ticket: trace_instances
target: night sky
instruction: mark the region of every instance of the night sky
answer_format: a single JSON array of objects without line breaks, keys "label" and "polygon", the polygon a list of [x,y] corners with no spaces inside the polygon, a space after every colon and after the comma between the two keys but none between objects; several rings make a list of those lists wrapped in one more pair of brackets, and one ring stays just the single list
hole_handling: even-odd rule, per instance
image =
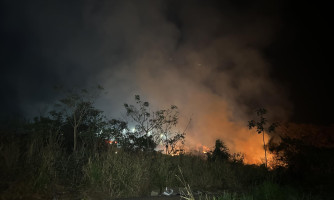
[{"label": "night sky", "polygon": [[1,24],[1,77],[0,81],[1,103],[1,116],[18,115],[30,117],[46,113],[60,96],[52,87],[60,84],[67,88],[90,88],[98,84],[102,85],[107,93],[97,100],[96,106],[104,111],[108,116],[120,118],[124,112],[123,103],[132,101],[135,94],[139,94],[156,108],[163,108],[174,103],[179,107],[182,119],[179,124],[182,128],[191,117],[193,121],[186,139],[194,144],[200,143],[209,146],[217,138],[222,138],[233,150],[247,152],[251,155],[262,154],[261,141],[256,135],[249,137],[246,124],[255,108],[262,106],[269,110],[269,118],[274,120],[323,125],[332,124],[333,97],[329,97],[333,90],[333,79],[330,70],[333,62],[330,58],[331,38],[329,12],[330,6],[314,2],[310,4],[287,1],[211,1],[204,0],[182,1],[177,0],[163,1],[154,0],[112,1],[70,1],[64,0],[36,1],[21,1],[10,0],[2,1],[0,6]]}]

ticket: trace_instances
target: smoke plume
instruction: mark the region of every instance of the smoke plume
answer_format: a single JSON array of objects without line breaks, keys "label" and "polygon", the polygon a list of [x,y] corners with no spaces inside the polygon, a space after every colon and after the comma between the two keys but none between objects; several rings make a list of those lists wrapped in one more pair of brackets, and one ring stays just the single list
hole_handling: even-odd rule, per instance
[{"label": "smoke plume", "polygon": [[[21,16],[26,26],[20,29],[29,33],[29,41],[35,41],[29,47],[30,54],[25,61],[30,69],[42,74],[22,74],[16,83],[20,91],[27,91],[19,94],[19,99],[26,99],[20,105],[30,114],[35,108],[55,99],[47,88],[59,82],[67,87],[75,85],[82,87],[100,83],[108,93],[97,102],[97,106],[113,117],[118,118],[124,113],[123,103],[131,101],[135,94],[139,94],[157,109],[165,108],[172,104],[178,106],[181,114],[179,128],[183,130],[191,117],[191,124],[187,131],[186,144],[196,149],[200,144],[212,148],[216,139],[222,139],[233,152],[242,152],[246,154],[246,162],[253,163],[260,162],[263,155],[263,150],[261,136],[247,129],[247,121],[254,118],[254,110],[260,106],[269,110],[268,119],[273,120],[286,119],[289,115],[290,104],[285,97],[285,90],[271,79],[271,67],[263,55],[263,50],[271,41],[278,23],[276,19],[274,5],[259,5],[255,2],[247,5],[239,5],[226,1],[128,1],[81,1],[77,3],[54,1],[31,4],[22,9]],[[37,91],[30,89],[38,85],[44,87]],[[9,3],[8,7],[15,6]]]}]

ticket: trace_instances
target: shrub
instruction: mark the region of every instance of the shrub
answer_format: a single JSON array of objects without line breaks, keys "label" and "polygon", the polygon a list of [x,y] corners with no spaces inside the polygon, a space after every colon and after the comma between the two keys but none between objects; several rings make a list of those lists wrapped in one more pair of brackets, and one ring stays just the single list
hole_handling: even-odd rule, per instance
[{"label": "shrub", "polygon": [[149,173],[148,169],[149,169],[148,163],[146,163],[143,155],[139,153],[135,155],[119,150],[110,149],[109,151],[101,155],[97,155],[90,157],[87,163],[83,168],[84,177],[86,181],[90,186],[108,193],[112,197],[120,197],[139,196],[144,194],[142,193],[148,193],[147,189]]}]

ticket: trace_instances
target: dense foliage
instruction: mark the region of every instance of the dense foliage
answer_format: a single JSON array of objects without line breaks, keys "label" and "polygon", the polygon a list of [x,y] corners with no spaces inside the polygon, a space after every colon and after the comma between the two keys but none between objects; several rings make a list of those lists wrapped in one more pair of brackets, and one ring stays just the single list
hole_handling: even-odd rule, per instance
[{"label": "dense foliage", "polygon": [[[280,135],[279,142],[270,141],[269,150],[275,154],[277,164],[274,168],[269,170],[265,165],[248,165],[243,163],[243,155],[239,153],[231,154],[224,142],[217,139],[212,150],[205,154],[191,154],[183,153],[177,156],[171,153],[176,149],[177,143],[181,144],[185,137],[184,133],[173,132],[173,128],[177,123],[178,116],[177,107],[173,106],[169,109],[149,112],[148,103],[141,101],[140,96],[135,96],[136,106],[125,104],[126,112],[136,127],[135,131],[131,131],[127,121],[106,118],[101,111],[94,108],[92,103],[87,107],[79,123],[73,121],[77,111],[64,113],[61,109],[52,111],[49,116],[37,117],[31,121],[16,119],[2,120],[0,130],[0,199],[37,199],[54,198],[60,195],[62,199],[98,199],[135,196],[148,196],[153,189],[161,191],[166,187],[182,187],[182,183],[175,177],[182,171],[184,179],[194,190],[207,191],[228,191],[249,195],[256,199],[325,199],[332,195],[331,184],[334,177],[333,148],[329,146],[313,145],[302,138],[291,138],[288,134]],[[158,152],[154,148],[161,143],[165,148],[164,153]],[[77,135],[73,136],[76,123]],[[77,140],[74,148],[74,140]]]}]

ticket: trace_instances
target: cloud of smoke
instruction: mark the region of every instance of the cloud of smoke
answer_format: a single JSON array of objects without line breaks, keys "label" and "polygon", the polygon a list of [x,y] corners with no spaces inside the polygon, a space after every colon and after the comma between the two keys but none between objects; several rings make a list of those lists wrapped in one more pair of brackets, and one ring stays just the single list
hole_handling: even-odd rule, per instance
[{"label": "cloud of smoke", "polygon": [[[263,153],[261,136],[247,130],[247,121],[254,117],[253,110],[261,105],[270,111],[268,118],[274,120],[287,118],[290,105],[286,99],[284,89],[270,79],[270,65],[264,57],[262,51],[270,42],[277,23],[273,14],[258,12],[265,9],[252,4],[242,8],[222,1],[218,4],[202,1],[140,1],[83,1],[76,3],[55,1],[48,4],[31,4],[23,16],[30,30],[25,30],[37,40],[34,44],[36,48],[29,49],[31,56],[40,59],[44,74],[32,80],[40,80],[46,86],[62,83],[67,87],[78,85],[83,87],[97,83],[103,85],[108,94],[98,101],[98,107],[113,117],[121,117],[123,102],[130,102],[135,94],[139,94],[150,102],[156,108],[165,108],[171,104],[178,105],[181,114],[180,129],[184,129],[190,117],[192,119],[191,125],[187,132],[187,145],[194,146],[201,144],[212,148],[216,139],[222,139],[233,152],[245,152],[247,162],[258,162]],[[29,91],[25,73],[17,84],[21,91]],[[44,94],[53,92],[43,88]],[[43,100],[34,102],[41,105]],[[32,86],[40,85],[38,81]],[[26,99],[25,106],[29,103]]]},{"label": "cloud of smoke", "polygon": [[[127,67],[122,66],[114,67],[110,70],[103,70],[103,75],[106,87],[115,86],[115,75],[122,79],[116,87],[120,87],[124,91],[128,90],[130,85],[137,86],[135,90],[159,109],[174,104],[178,106],[183,117],[180,123],[180,128],[185,127],[190,117],[192,118],[191,126],[187,132],[187,145],[194,147],[199,144],[212,147],[216,139],[222,139],[230,148],[232,152],[241,152],[246,153],[246,162],[253,163],[260,163],[263,156],[262,136],[247,129],[247,121],[251,119],[253,110],[261,105],[270,111],[269,119],[285,119],[288,115],[289,102],[285,99],[284,90],[270,79],[270,66],[266,61],[261,52],[263,47],[269,43],[273,31],[271,27],[274,22],[257,15],[253,16],[252,10],[240,15],[236,12],[230,11],[228,16],[212,7],[188,6],[183,7],[174,13],[177,17],[177,22],[182,24],[181,28],[165,16],[164,4],[159,3],[140,5],[134,2],[119,5],[118,11],[105,21],[102,28],[107,29],[111,27],[124,34],[124,38],[128,54],[124,57]],[[125,91],[124,96],[134,95]],[[107,38],[112,38],[113,34],[106,34]]]}]

